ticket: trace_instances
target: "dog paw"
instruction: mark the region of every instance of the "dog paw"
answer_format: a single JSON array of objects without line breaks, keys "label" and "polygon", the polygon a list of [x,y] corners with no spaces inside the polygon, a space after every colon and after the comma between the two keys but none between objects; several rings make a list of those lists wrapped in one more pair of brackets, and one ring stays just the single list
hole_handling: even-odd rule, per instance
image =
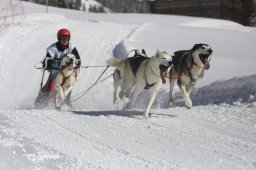
[{"label": "dog paw", "polygon": [[124,97],[122,99],[123,102],[128,104],[130,100],[128,99],[130,98]]},{"label": "dog paw", "polygon": [[117,104],[117,98],[115,96],[113,99],[113,103],[116,104]]},{"label": "dog paw", "polygon": [[127,103],[126,105],[126,109],[131,109],[132,107],[131,103]]},{"label": "dog paw", "polygon": [[144,118],[147,120],[149,116],[148,117],[148,113],[144,113]]},{"label": "dog paw", "polygon": [[187,100],[186,99],[185,104],[188,109],[191,109],[192,107],[192,101],[191,100]]},{"label": "dog paw", "polygon": [[175,104],[173,102],[169,102],[169,107],[175,107]]}]

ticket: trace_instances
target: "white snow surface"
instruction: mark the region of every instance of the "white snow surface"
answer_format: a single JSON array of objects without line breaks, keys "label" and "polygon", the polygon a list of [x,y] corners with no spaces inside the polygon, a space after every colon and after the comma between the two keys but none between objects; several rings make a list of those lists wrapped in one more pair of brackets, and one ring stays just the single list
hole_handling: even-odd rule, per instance
[{"label": "white snow surface", "polygon": [[[0,170],[36,170],[40,169],[81,170],[89,169],[102,170],[228,170],[256,170],[256,70],[255,63],[256,29],[252,27],[245,27],[234,22],[214,19],[175,16],[171,15],[129,14],[96,14],[50,7],[46,15],[44,6],[23,2],[26,16],[22,22],[5,27],[0,28],[0,73],[1,77],[0,86]],[[76,45],[81,56],[83,66],[104,66],[107,59],[114,56],[124,58],[131,49],[138,48],[144,48],[149,56],[153,56],[157,49],[168,51],[171,55],[175,50],[190,49],[196,43],[207,43],[212,46],[213,52],[210,70],[206,71],[204,78],[193,93],[194,108],[190,109],[183,108],[183,102],[175,108],[167,108],[168,90],[168,83],[163,85],[150,112],[150,118],[146,121],[142,115],[145,105],[146,93],[139,97],[135,109],[124,111],[112,103],[113,79],[109,78],[93,87],[90,91],[73,103],[73,111],[69,111],[64,107],[62,111],[55,111],[53,105],[43,110],[37,110],[32,107],[39,90],[42,72],[33,67],[36,62],[40,62],[45,55],[47,46],[56,41],[56,31],[63,27],[71,29],[72,35],[71,42]],[[73,97],[82,93],[95,82],[106,67],[81,69],[76,85],[73,90]],[[110,76],[114,69],[110,67],[102,77]],[[4,7],[9,1],[1,0],[0,7]]]}]

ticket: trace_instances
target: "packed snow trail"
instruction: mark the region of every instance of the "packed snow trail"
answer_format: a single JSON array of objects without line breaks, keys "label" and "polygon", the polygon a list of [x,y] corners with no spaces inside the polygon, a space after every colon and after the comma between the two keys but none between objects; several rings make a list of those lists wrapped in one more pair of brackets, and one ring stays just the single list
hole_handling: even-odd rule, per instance
[{"label": "packed snow trail", "polygon": [[[254,169],[256,165],[255,159],[256,155],[256,131],[255,124],[256,114],[252,115],[250,113],[256,113],[255,107],[237,107],[223,106],[201,107],[197,106],[189,111],[184,108],[180,108],[161,110],[153,110],[150,120],[146,121],[141,117],[141,112],[135,111],[88,111],[60,112],[52,110],[45,111],[37,110],[1,111],[1,132],[1,144],[8,148],[6,151],[9,159],[14,153],[17,163],[22,162],[24,167],[38,167],[50,169],[57,167],[57,169],[157,169],[221,169],[225,170],[234,169]],[[212,115],[217,108],[219,110]],[[216,119],[216,117],[222,117],[222,119]],[[240,113],[244,113],[242,118]]]}]

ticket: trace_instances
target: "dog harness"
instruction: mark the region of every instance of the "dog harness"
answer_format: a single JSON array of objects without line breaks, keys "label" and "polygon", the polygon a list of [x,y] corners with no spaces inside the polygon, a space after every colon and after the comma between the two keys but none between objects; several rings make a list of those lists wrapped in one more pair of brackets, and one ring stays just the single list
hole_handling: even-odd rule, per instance
[{"label": "dog harness", "polygon": [[72,75],[70,74],[69,76],[65,77],[63,71],[61,71],[68,67],[72,66],[72,64],[68,64],[66,65],[61,67],[60,71],[63,77],[62,82],[60,86],[63,86],[68,78]]},{"label": "dog harness", "polygon": [[136,56],[128,58],[128,59],[130,63],[131,68],[134,75],[135,77],[136,75],[136,73],[141,63],[145,60],[149,59],[150,58],[140,55],[136,55]]},{"label": "dog harness", "polygon": [[[145,85],[144,89],[148,89],[147,90],[156,84],[157,82],[150,84],[148,82],[147,78],[147,74],[145,74],[146,83],[146,87]],[[148,59],[147,63],[147,67],[146,65],[145,69],[148,67],[149,61]],[[150,68],[152,72],[154,72],[151,67]],[[147,73],[146,70],[145,73]]]},{"label": "dog harness", "polygon": [[[129,58],[130,65],[134,76],[136,77],[136,73],[138,69],[142,62],[149,59],[150,58],[140,55],[136,55],[136,56]],[[144,89],[148,89],[155,85],[157,83],[149,84],[146,77],[146,87],[145,85]]]},{"label": "dog harness", "polygon": [[[195,82],[197,80],[193,75],[191,72],[192,71],[188,68],[186,68],[188,69],[182,72],[182,69],[178,69],[180,68],[178,66],[180,62],[184,62],[182,61],[184,60],[188,57],[190,50],[179,50],[181,51],[176,51],[172,57],[173,65],[174,69],[175,69],[179,76],[176,77],[178,78],[182,76],[182,75],[186,75],[190,77],[191,82]],[[192,61],[193,65],[198,65],[193,61]],[[193,60],[193,58],[191,59]]]},{"label": "dog harness", "polygon": [[66,77],[65,77],[63,72],[61,70],[62,77],[63,75],[62,83],[59,85],[62,86],[64,85],[66,81],[71,75],[70,75]]}]

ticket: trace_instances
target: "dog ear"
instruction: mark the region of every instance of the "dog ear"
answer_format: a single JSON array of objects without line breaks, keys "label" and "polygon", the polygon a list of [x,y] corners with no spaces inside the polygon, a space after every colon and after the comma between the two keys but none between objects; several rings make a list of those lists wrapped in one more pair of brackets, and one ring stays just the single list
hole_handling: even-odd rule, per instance
[{"label": "dog ear", "polygon": [[187,70],[191,71],[193,66],[193,57],[191,56],[187,57],[186,56],[185,63],[186,61]]},{"label": "dog ear", "polygon": [[160,50],[158,48],[156,51],[156,55],[159,56],[160,52]]},{"label": "dog ear", "polygon": [[61,66],[65,65],[66,63],[66,59],[67,59],[65,55],[61,60]]},{"label": "dog ear", "polygon": [[196,44],[192,47],[191,51],[194,51],[199,48],[202,44],[200,43],[201,44]]}]

